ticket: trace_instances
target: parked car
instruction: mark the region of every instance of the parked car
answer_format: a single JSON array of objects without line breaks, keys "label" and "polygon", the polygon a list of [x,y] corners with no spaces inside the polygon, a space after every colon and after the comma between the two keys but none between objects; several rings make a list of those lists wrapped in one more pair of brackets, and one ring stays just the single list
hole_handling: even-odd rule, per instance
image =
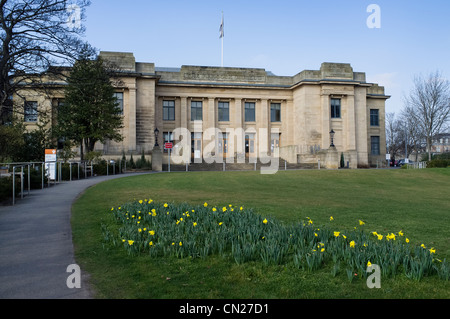
[{"label": "parked car", "polygon": [[409,159],[408,163],[405,162],[405,159],[402,159],[398,161],[398,166],[401,167],[406,164],[410,164],[414,164],[414,162],[410,160]]}]

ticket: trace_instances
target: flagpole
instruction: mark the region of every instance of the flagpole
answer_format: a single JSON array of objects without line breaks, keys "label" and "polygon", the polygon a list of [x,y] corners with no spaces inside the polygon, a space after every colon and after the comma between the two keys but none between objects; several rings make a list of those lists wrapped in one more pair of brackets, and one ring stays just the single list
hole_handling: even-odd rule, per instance
[{"label": "flagpole", "polygon": [[221,67],[223,67],[224,53],[224,21],[223,10],[222,13],[222,19],[220,29],[221,47]]}]

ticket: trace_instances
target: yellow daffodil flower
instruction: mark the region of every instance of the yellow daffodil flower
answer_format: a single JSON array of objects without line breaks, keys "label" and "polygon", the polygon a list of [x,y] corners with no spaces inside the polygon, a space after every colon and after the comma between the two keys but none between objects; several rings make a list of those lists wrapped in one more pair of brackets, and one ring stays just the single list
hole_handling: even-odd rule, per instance
[{"label": "yellow daffodil flower", "polygon": [[334,234],[335,237],[339,237],[340,233],[340,232],[335,231]]},{"label": "yellow daffodil flower", "polygon": [[351,241],[350,244],[351,249],[352,248],[355,247],[355,241]]},{"label": "yellow daffodil flower", "polygon": [[372,264],[370,261],[368,261],[367,265],[369,268]]},{"label": "yellow daffodil flower", "polygon": [[361,226],[365,224],[365,222],[361,220],[359,220],[359,225],[361,225]]},{"label": "yellow daffodil flower", "polygon": [[404,235],[402,231],[400,231],[398,232],[399,236],[403,236]]},{"label": "yellow daffodil flower", "polygon": [[263,222],[265,224],[269,223],[268,222],[267,219],[264,219]]},{"label": "yellow daffodil flower", "polygon": [[133,245],[134,241],[132,240],[128,240],[128,243],[130,246]]},{"label": "yellow daffodil flower", "polygon": [[206,201],[203,205],[205,207],[209,206],[208,205]]},{"label": "yellow daffodil flower", "polygon": [[429,250],[431,254],[435,253],[436,252],[434,248],[433,247]]},{"label": "yellow daffodil flower", "polygon": [[333,216],[330,216],[330,221],[333,221],[334,220]]}]

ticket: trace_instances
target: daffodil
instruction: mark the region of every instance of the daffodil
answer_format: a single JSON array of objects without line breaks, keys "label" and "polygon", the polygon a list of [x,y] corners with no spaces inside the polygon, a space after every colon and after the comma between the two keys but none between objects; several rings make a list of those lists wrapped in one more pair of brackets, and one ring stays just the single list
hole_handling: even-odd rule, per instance
[{"label": "daffodil", "polygon": [[340,233],[341,232],[334,231],[334,235],[335,237],[339,237]]},{"label": "daffodil", "polygon": [[193,222],[193,227],[197,226],[197,223],[195,222]]},{"label": "daffodil", "polygon": [[403,236],[404,235],[402,231],[400,231],[398,232],[399,236]]},{"label": "daffodil", "polygon": [[206,201],[203,205],[205,207],[209,206],[208,205]]},{"label": "daffodil", "polygon": [[405,240],[406,243],[409,243],[410,241],[407,237]]},{"label": "daffodil", "polygon": [[421,247],[425,249],[427,247],[423,244],[421,244]]},{"label": "daffodil", "polygon": [[212,209],[213,212],[216,212],[217,210],[214,206]]},{"label": "daffodil", "polygon": [[224,206],[222,209],[223,212],[226,212],[227,210],[226,206],[225,208]]},{"label": "daffodil", "polygon": [[143,200],[139,200],[139,204],[142,204],[143,202]]},{"label": "daffodil", "polygon": [[153,230],[149,231],[149,234],[152,236],[156,235],[155,234],[155,232],[156,231]]},{"label": "daffodil", "polygon": [[367,263],[367,265],[369,268],[372,264],[370,261],[370,259]]},{"label": "daffodil", "polygon": [[355,241],[351,241],[350,244],[351,249],[352,248],[355,247]]},{"label": "daffodil", "polygon": [[436,252],[434,248],[432,247],[433,248],[429,249],[431,255],[432,254]]},{"label": "daffodil", "polygon": [[167,208],[168,206],[167,202],[166,204],[165,202],[164,207]]},{"label": "daffodil", "polygon": [[383,239],[383,235],[378,234],[378,236],[377,234],[378,240],[382,240]]},{"label": "daffodil", "polygon": [[361,225],[361,226],[365,224],[365,222],[361,220],[359,220],[359,225]]},{"label": "daffodil", "polygon": [[324,252],[325,250],[325,248],[323,248],[322,247],[321,252]]},{"label": "daffodil", "polygon": [[179,245],[180,246],[182,246],[182,242],[180,240]]},{"label": "daffodil", "polygon": [[265,224],[269,223],[268,222],[267,219],[264,219],[263,222]]},{"label": "daffodil", "polygon": [[219,225],[220,227],[223,223],[224,222],[219,222],[218,226]]},{"label": "daffodil", "polygon": [[242,211],[244,209],[241,205],[240,210]]},{"label": "daffodil", "polygon": [[333,221],[334,220],[333,216],[330,216],[330,221]]},{"label": "daffodil", "polygon": [[149,246],[153,246],[153,242],[151,240],[149,243]]},{"label": "daffodil", "polygon": [[128,243],[130,246],[133,245],[134,241],[132,240],[128,240]]}]

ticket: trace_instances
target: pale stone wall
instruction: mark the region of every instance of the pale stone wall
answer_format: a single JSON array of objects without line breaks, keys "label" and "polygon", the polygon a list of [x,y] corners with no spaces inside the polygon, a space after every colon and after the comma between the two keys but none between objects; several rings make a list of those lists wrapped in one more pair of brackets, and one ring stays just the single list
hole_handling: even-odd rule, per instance
[{"label": "pale stone wall", "polygon": [[[154,129],[158,128],[160,133],[158,141],[162,148],[164,132],[171,132],[177,128],[185,128],[192,132],[205,132],[213,127],[225,132],[230,131],[227,156],[233,161],[240,155],[245,155],[244,141],[245,135],[238,137],[232,133],[240,132],[256,132],[256,146],[261,150],[270,149],[271,132],[279,134],[280,157],[291,163],[325,163],[330,145],[330,129],[335,131],[333,158],[342,153],[351,168],[377,164],[384,161],[386,149],[385,138],[385,102],[387,98],[383,87],[366,82],[365,72],[355,72],[349,63],[323,63],[318,70],[304,70],[293,76],[276,76],[262,69],[248,68],[228,68],[197,66],[182,66],[178,68],[156,68],[153,63],[136,63],[132,53],[102,52],[101,57],[112,62],[123,75],[116,85],[117,92],[124,92],[124,113],[123,142],[109,142],[96,147],[107,156],[117,156],[123,153],[140,155],[142,151],[150,155],[155,143]],[[163,100],[172,100],[175,104],[175,121],[163,121]],[[191,121],[191,105],[192,101],[202,102],[203,116],[202,121]],[[220,101],[229,103],[229,121],[218,121],[218,105]],[[255,102],[255,122],[245,122],[245,102]],[[341,118],[331,118],[331,98],[341,99]],[[281,107],[281,122],[271,122],[271,103],[279,103]],[[380,155],[371,155],[371,136],[380,136]],[[379,126],[370,126],[370,109],[379,109]],[[37,96],[40,106],[51,106],[52,99],[58,95],[55,90],[53,97]],[[216,140],[212,137],[204,140],[202,144],[203,148]],[[260,130],[266,131],[265,135],[259,135]],[[212,152],[218,152],[217,146]]]}]

